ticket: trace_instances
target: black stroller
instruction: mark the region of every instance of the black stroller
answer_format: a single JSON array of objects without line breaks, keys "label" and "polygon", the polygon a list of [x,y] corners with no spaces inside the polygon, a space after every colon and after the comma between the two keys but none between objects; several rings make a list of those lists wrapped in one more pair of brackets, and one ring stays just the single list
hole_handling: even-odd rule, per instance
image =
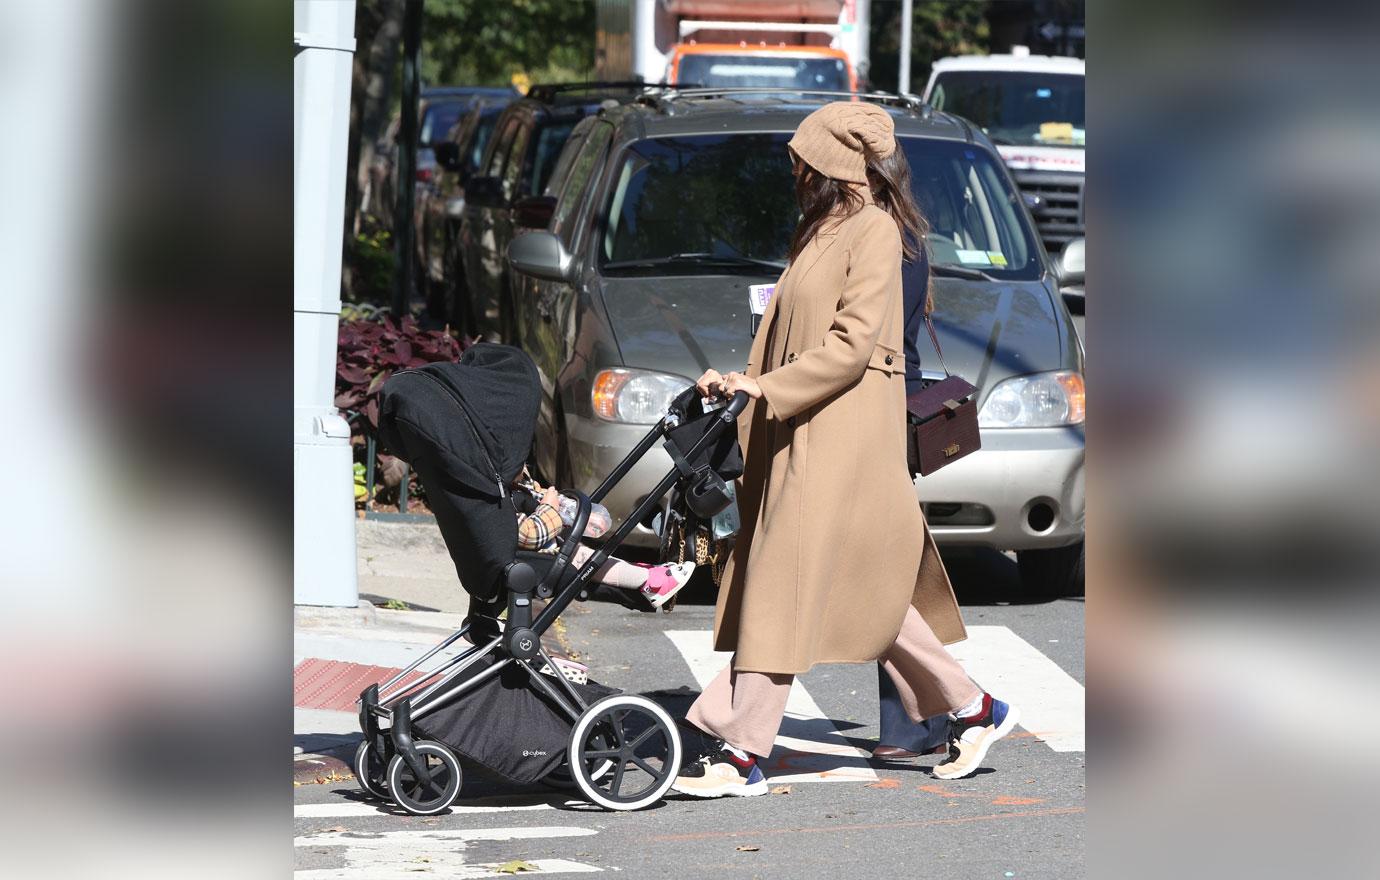
[{"label": "black stroller", "polygon": [[[677,397],[660,420],[590,496],[575,492],[579,509],[556,555],[517,550],[515,501],[508,485],[520,472],[532,443],[540,396],[539,376],[531,359],[517,348],[480,343],[468,349],[458,362],[400,371],[387,381],[380,400],[380,441],[416,469],[471,604],[463,626],[399,674],[360,693],[359,718],[364,737],[355,756],[355,769],[360,788],[420,816],[448,809],[462,790],[461,755],[514,782],[574,786],[594,803],[613,810],[634,810],[657,802],[673,784],[683,756],[677,724],[661,706],[643,696],[622,694],[592,682],[581,684],[568,681],[542,647],[541,638],[570,603],[603,589],[626,603],[643,601],[640,596],[590,583],[595,572],[669,491],[686,514],[705,520],[730,504],[726,481],[742,472],[733,424],[748,402],[741,392],[720,409],[705,409],[693,386]],[[579,570],[570,561],[584,534],[591,508],[659,441],[676,465]],[[534,616],[533,599],[548,600]]]}]

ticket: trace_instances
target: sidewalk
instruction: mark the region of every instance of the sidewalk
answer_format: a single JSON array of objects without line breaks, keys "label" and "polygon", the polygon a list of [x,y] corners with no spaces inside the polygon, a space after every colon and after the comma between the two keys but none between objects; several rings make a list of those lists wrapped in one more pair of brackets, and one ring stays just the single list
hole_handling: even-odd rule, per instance
[{"label": "sidewalk", "polygon": [[[460,627],[468,608],[468,597],[458,582],[455,570],[435,522],[403,523],[361,519],[356,524],[360,602],[358,609],[301,606],[294,608],[294,780],[303,784],[353,775],[350,764],[360,736],[354,702],[360,691],[370,683],[383,682]],[[414,610],[389,610],[378,606],[391,599],[401,601]]]}]

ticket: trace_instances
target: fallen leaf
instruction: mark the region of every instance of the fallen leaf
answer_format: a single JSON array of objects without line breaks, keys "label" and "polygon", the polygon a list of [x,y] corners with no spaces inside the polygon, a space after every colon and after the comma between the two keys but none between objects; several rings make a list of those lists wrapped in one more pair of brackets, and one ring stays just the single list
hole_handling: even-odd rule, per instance
[{"label": "fallen leaf", "polygon": [[874,789],[895,789],[900,788],[901,784],[899,780],[890,778],[883,778],[874,783],[868,784],[864,787]]},{"label": "fallen leaf", "polygon": [[741,845],[736,847],[736,850],[742,852],[755,852],[760,850],[760,847],[755,845]]},{"label": "fallen leaf", "polygon": [[770,793],[783,795],[792,793],[792,785],[780,785],[771,788]]},{"label": "fallen leaf", "polygon": [[495,870],[499,873],[514,874],[519,872],[536,871],[538,870],[537,866],[523,860],[518,859],[506,862],[497,866]]},{"label": "fallen leaf", "polygon": [[329,828],[323,829],[320,833],[345,833],[348,829],[342,826],[335,826]]}]

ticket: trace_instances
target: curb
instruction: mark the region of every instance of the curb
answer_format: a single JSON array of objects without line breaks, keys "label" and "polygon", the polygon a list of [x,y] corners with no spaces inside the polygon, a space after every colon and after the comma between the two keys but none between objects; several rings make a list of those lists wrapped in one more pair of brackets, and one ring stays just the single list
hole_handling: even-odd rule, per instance
[{"label": "curb", "polygon": [[354,771],[350,765],[356,745],[321,753],[306,753],[294,756],[294,785],[322,784],[345,781],[354,781]]},{"label": "curb", "polygon": [[325,623],[329,624],[363,626],[374,626],[378,620],[375,606],[367,600],[361,599],[355,607],[343,607],[300,605],[294,605],[294,626]]}]

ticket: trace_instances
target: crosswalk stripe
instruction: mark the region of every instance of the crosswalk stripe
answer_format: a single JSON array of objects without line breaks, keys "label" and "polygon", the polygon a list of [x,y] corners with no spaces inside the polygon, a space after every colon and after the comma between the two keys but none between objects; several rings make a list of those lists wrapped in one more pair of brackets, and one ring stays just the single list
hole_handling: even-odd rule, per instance
[{"label": "crosswalk stripe", "polygon": [[[447,858],[437,861],[416,861],[391,864],[369,864],[339,868],[307,869],[293,872],[295,880],[416,880],[420,876],[443,876],[450,880],[478,880],[482,878],[513,877],[513,872],[497,870],[504,863],[490,863],[470,865]],[[564,859],[524,859],[528,867],[521,871],[522,876],[545,874],[581,874],[602,872],[603,868]]]},{"label": "crosswalk stripe", "polygon": [[[772,782],[840,781],[876,781],[878,777],[869,764],[867,754],[850,745],[827,717],[797,678],[788,697],[785,716],[772,753],[763,767]],[[664,632],[681,653],[700,687],[704,688],[729,663],[730,653],[713,651],[711,630],[673,630]]]},{"label": "crosswalk stripe", "polygon": [[[583,801],[568,800],[547,795],[532,797],[515,798],[502,796],[490,799],[498,803],[485,803],[481,800],[453,805],[449,808],[449,814],[476,814],[555,809],[558,805],[575,806],[585,805]],[[301,804],[294,805],[294,818],[337,818],[402,814],[401,809],[385,802],[340,801],[336,802]]]},{"label": "crosswalk stripe", "polygon": [[382,832],[358,831],[326,831],[294,838],[294,846],[348,846],[366,848],[389,848],[402,847],[425,848],[458,842],[523,840],[540,838],[592,836],[598,833],[596,829],[568,826],[519,826],[496,828],[460,829],[406,830]]},{"label": "crosswalk stripe", "polygon": [[950,650],[973,679],[996,697],[1019,707],[1022,727],[1043,741],[1055,752],[1079,752],[1085,750],[1085,689],[1056,663],[1005,626],[969,626],[967,640],[950,646]]},{"label": "crosswalk stripe", "polygon": [[[593,836],[599,833],[595,829],[565,826],[470,829],[409,830],[385,832],[324,832],[294,838],[295,847],[338,848],[343,866],[305,869],[294,871],[295,880],[412,880],[422,873],[462,880],[511,875],[497,870],[502,863],[469,864],[465,859],[469,845],[475,842],[504,842]],[[593,873],[603,871],[599,867],[563,859],[523,859],[529,867],[522,873]]]}]

